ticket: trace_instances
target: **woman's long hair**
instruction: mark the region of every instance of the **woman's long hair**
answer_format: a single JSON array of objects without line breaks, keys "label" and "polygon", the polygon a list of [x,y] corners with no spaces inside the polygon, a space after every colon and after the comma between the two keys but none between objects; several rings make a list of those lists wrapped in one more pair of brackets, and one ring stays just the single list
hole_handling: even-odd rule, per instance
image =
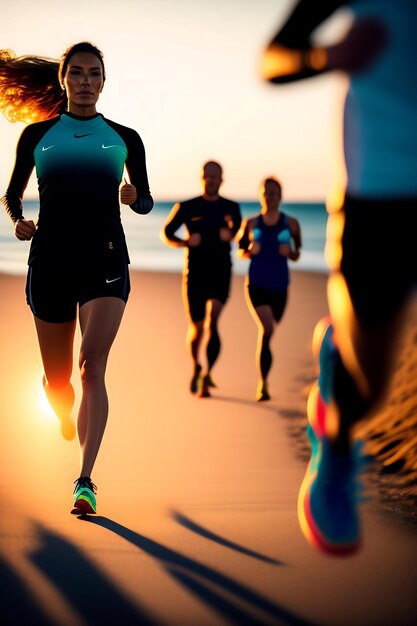
[{"label": "woman's long hair", "polygon": [[103,69],[103,78],[106,79],[102,52],[89,42],[82,42],[69,47],[62,56],[60,61],[44,57],[32,56],[23,56],[19,57],[11,50],[0,50],[0,110],[9,121],[31,123],[49,119],[62,113],[66,109],[67,99],[65,91],[62,84],[70,58],[77,52],[88,52],[96,55],[100,61]]},{"label": "woman's long hair", "polygon": [[61,113],[65,109],[67,98],[59,83],[58,77],[59,61],[47,58],[32,56],[25,56],[17,57],[12,50],[0,50],[0,110],[9,121],[29,123],[48,119]]}]

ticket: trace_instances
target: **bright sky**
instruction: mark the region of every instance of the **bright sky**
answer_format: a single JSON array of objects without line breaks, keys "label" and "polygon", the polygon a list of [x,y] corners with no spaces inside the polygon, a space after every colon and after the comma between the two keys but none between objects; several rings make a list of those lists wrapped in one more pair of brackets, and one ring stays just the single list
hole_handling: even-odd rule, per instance
[{"label": "bright sky", "polygon": [[[334,76],[325,76],[301,83],[278,88],[264,83],[259,79],[258,66],[262,50],[293,4],[294,0],[145,0],[62,0],[14,0],[3,7],[0,28],[0,46],[14,50],[17,55],[34,54],[58,58],[65,48],[81,40],[90,40],[104,52],[107,81],[97,109],[107,117],[137,130],[145,143],[151,192],[156,200],[179,200],[199,194],[201,164],[208,159],[218,160],[225,167],[222,194],[240,200],[257,198],[260,181],[267,175],[276,175],[283,182],[285,200],[323,200],[329,190],[334,167],[334,151],[340,112],[335,104],[342,80]],[[13,165],[16,142],[23,128],[22,123],[12,124],[0,117],[1,156],[0,193],[6,188]],[[36,196],[36,179],[33,175],[25,197]],[[323,33],[330,38],[342,27],[338,21]]]}]

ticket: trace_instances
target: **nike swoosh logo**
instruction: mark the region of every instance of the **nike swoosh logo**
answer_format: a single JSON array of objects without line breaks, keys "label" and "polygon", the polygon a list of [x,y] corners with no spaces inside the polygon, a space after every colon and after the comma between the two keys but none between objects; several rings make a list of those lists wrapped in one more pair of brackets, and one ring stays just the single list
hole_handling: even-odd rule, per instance
[{"label": "nike swoosh logo", "polygon": [[118,145],[110,145],[106,146],[103,144],[102,143],[102,148],[105,149],[116,147],[122,147]]},{"label": "nike swoosh logo", "polygon": [[43,145],[42,150],[43,152],[49,150],[55,146],[53,145],[49,146],[46,147],[44,146]]},{"label": "nike swoosh logo", "polygon": [[80,135],[74,134],[74,138],[80,138],[88,136],[91,136],[91,133],[86,133],[88,134],[82,134]]},{"label": "nike swoosh logo", "polygon": [[107,284],[112,283],[121,279],[123,277],[119,276],[121,277],[118,277],[114,279],[106,279],[106,282]]}]

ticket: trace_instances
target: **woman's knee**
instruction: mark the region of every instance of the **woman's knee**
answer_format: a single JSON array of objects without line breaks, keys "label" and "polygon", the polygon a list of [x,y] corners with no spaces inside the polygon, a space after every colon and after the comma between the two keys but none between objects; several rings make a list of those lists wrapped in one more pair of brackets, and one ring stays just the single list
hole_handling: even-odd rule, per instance
[{"label": "woman's knee", "polygon": [[83,383],[87,383],[96,381],[99,379],[104,377],[105,359],[94,351],[90,351],[86,352],[81,352],[79,362],[81,378]]},{"label": "woman's knee", "polygon": [[70,386],[71,370],[70,368],[61,371],[55,370],[51,370],[45,373],[44,380],[44,386],[46,385],[51,388],[58,391]]}]

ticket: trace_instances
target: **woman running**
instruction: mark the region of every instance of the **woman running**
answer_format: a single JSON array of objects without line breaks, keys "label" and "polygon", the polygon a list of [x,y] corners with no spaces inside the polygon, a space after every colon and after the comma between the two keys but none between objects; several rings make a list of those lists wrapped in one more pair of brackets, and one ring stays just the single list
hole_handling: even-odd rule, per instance
[{"label": "woman running", "polygon": [[268,178],[263,181],[260,192],[261,213],[245,220],[237,236],[239,247],[239,256],[250,259],[249,273],[245,283],[245,294],[249,309],[258,327],[258,338],[256,362],[259,373],[259,381],[256,396],[256,401],[265,401],[270,399],[267,379],[272,363],[272,353],[270,347],[270,341],[276,326],[280,322],[286,306],[289,281],[288,258],[295,261],[300,257],[301,231],[299,223],[296,219],[288,216],[279,209],[282,195],[281,183],[274,178]]},{"label": "woman running", "polygon": [[[82,338],[79,359],[82,388],[82,396],[77,423],[81,462],[80,477],[75,481],[73,514],[96,513],[96,487],[90,478],[107,422],[108,402],[105,384],[105,370],[110,349],[121,322],[130,289],[128,266],[129,258],[120,213],[119,199],[140,214],[149,214],[154,204],[149,190],[143,142],[135,131],[107,119],[95,109],[105,81],[105,70],[102,52],[89,42],[81,42],[66,50],[59,62],[37,57],[15,57],[9,50],[0,54],[0,108],[11,121],[35,121],[24,129],[17,146],[16,161],[9,185],[2,201],[14,225],[16,238],[23,241],[31,240],[26,288],[27,301],[33,313],[44,370],[43,384],[49,402],[60,420],[63,437],[70,440],[76,435],[70,416],[74,401],[74,391],[70,381],[77,308]],[[34,167],[37,175],[40,203],[37,223],[24,219],[21,200]],[[120,187],[125,166],[131,182]]]}]

